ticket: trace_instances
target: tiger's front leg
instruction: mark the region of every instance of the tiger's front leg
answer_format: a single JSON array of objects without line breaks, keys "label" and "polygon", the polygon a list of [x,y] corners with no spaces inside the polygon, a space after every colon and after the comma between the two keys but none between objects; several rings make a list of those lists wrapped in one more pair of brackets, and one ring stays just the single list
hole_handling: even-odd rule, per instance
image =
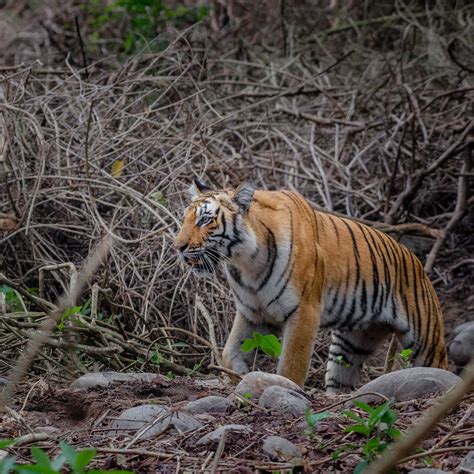
[{"label": "tiger's front leg", "polygon": [[282,352],[278,364],[277,373],[293,381],[302,387],[306,379],[313,351],[316,333],[319,327],[320,315],[320,308],[319,304],[301,304],[296,313],[290,316],[283,329],[283,339]]},{"label": "tiger's front leg", "polygon": [[249,371],[254,361],[255,351],[243,352],[241,347],[246,338],[253,338],[253,333],[256,331],[264,335],[270,333],[279,336],[280,330],[277,328],[264,323],[255,324],[245,318],[241,313],[237,312],[230,334],[227,340],[222,354],[224,367],[234,371],[240,374],[245,374]]}]

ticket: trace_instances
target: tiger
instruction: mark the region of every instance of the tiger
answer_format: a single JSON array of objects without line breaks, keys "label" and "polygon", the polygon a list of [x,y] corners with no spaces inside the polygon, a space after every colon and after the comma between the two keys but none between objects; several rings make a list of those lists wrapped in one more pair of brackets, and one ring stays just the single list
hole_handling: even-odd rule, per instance
[{"label": "tiger", "polygon": [[197,276],[212,277],[221,263],[235,301],[236,315],[222,354],[224,367],[237,374],[246,374],[253,359],[252,352],[244,353],[241,348],[243,342],[256,331],[281,337],[281,351],[276,372],[303,387],[307,377],[318,329],[332,330],[325,377],[325,390],[331,393],[350,392],[359,384],[361,368],[364,362],[389,335],[394,333],[403,347],[411,349],[412,365],[447,368],[447,360],[442,313],[436,293],[418,258],[407,248],[388,235],[355,220],[316,210],[297,192],[286,190],[257,190],[251,182],[244,182],[235,189],[212,190],[196,178],[191,187],[191,204],[185,209],[182,223],[173,244],[183,260]]}]

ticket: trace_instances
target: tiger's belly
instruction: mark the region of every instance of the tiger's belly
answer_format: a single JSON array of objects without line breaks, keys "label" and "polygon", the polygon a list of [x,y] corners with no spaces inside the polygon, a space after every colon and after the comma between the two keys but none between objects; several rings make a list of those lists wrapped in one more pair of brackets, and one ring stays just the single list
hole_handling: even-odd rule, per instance
[{"label": "tiger's belly", "polygon": [[398,298],[392,291],[388,290],[381,285],[377,291],[371,290],[364,284],[358,292],[352,289],[339,292],[336,290],[328,290],[325,295],[323,309],[321,316],[320,329],[328,328],[341,330],[347,332],[364,330],[376,323],[385,324],[393,327],[403,332],[407,326],[406,319],[399,303]]}]

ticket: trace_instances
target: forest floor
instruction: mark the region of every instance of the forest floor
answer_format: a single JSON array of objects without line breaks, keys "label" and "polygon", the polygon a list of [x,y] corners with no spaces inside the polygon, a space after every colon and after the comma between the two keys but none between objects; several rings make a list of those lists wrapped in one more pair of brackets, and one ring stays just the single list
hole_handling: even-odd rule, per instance
[{"label": "forest floor", "polygon": [[[274,414],[254,404],[241,402],[234,395],[234,386],[226,376],[177,376],[170,378],[160,375],[150,382],[119,383],[111,386],[85,389],[70,388],[67,384],[52,383],[41,377],[21,384],[0,427],[0,438],[13,438],[24,437],[24,442],[8,450],[20,460],[29,460],[29,446],[33,443],[53,455],[58,452],[58,438],[65,441],[78,449],[92,446],[98,451],[93,466],[104,469],[129,469],[136,473],[196,472],[210,470],[216,461],[217,472],[295,472],[352,472],[362,458],[363,437],[343,431],[351,422],[342,412],[354,408],[350,395],[328,395],[321,390],[323,367],[315,365],[308,380],[306,394],[311,401],[311,413],[329,411],[330,417],[318,422],[314,429],[310,430],[304,416],[298,417]],[[112,422],[126,409],[145,404],[159,404],[179,413],[185,404],[209,395],[228,397],[233,401],[232,407],[225,413],[194,415],[203,426],[196,431],[179,433],[169,429],[150,439],[137,439],[129,435],[111,435],[109,431]],[[428,466],[450,472],[455,470],[467,453],[466,446],[471,446],[474,435],[473,393],[435,429],[416,452],[415,458],[398,466],[401,473]],[[458,324],[464,322],[466,310],[472,311],[472,298],[463,297],[462,287],[456,286],[443,296],[448,332]],[[397,428],[403,432],[413,425],[426,410],[435,404],[435,395],[426,398],[395,403],[391,407],[398,415]],[[268,436],[280,436],[294,443],[302,452],[301,460],[295,463],[277,462],[262,451],[262,442]],[[221,453],[216,442],[203,446],[197,444],[198,440],[216,428],[228,424],[246,425],[250,431],[243,433],[227,433],[224,449]],[[363,378],[368,381],[381,373],[386,344],[372,360],[366,369]],[[325,335],[320,343],[324,345]]]},{"label": "forest floor", "polygon": [[[474,197],[466,191],[473,172],[461,173],[468,162],[468,142],[472,145],[472,15],[466,2],[437,2],[432,11],[424,4],[415,12],[398,2],[330,2],[286,1],[286,14],[273,2],[220,1],[215,17],[194,27],[168,24],[153,48],[125,54],[121,48],[124,17],[100,24],[100,12],[85,9],[82,2],[9,1],[0,3],[0,179],[7,184],[0,187],[0,271],[9,281],[0,281],[0,291],[13,298],[0,311],[0,380],[8,378],[28,340],[47,319],[53,305],[106,230],[117,238],[108,261],[99,271],[79,302],[77,319],[65,317],[51,335],[0,419],[0,438],[20,438],[8,451],[21,462],[31,459],[30,448],[37,445],[55,456],[61,439],[76,448],[95,447],[95,468],[129,469],[137,473],[214,471],[237,472],[352,472],[362,458],[363,437],[343,431],[351,421],[342,413],[351,395],[329,396],[322,391],[329,335],[319,334],[306,388],[313,412],[331,412],[309,434],[306,417],[284,417],[234,399],[234,387],[226,377],[209,369],[228,335],[235,305],[224,281],[202,282],[187,277],[177,263],[172,243],[186,199],[185,192],[193,175],[204,176],[213,187],[234,185],[251,178],[261,187],[295,189],[316,206],[384,229],[396,238],[405,238],[403,225],[416,229],[406,235],[430,241],[418,255],[424,261],[437,238],[443,244],[430,274],[443,307],[448,342],[456,325],[474,319],[474,280],[471,272],[474,252]],[[185,403],[209,395],[231,397],[234,403],[227,413],[198,416],[203,428],[189,433],[166,432],[147,440],[109,433],[111,424],[125,409],[144,404],[159,404],[180,412]],[[450,472],[456,469],[474,443],[474,394],[470,395],[426,438],[414,458],[399,465],[402,473],[428,465]],[[117,384],[107,388],[71,389],[73,377],[87,371],[157,372],[157,356],[171,362],[154,381]],[[302,465],[276,462],[261,451],[264,437],[279,434],[302,449]],[[403,433],[437,402],[431,397],[392,404]],[[228,433],[222,451],[216,443],[202,447],[197,440],[218,426],[231,423],[249,426],[248,433]],[[362,379],[363,384],[382,374],[387,344],[367,363]],[[74,360],[70,355],[71,339],[79,343]],[[460,221],[450,224],[457,209],[464,206]],[[271,361],[264,368],[274,371]]]},{"label": "forest floor", "polygon": [[[9,449],[20,459],[28,459],[28,446],[32,441],[52,454],[57,453],[57,437],[77,448],[94,446],[98,452],[94,465],[98,468],[129,469],[136,473],[199,472],[210,469],[216,457],[217,442],[204,446],[197,445],[198,440],[217,427],[231,423],[245,425],[250,429],[245,434],[228,432],[225,447],[218,460],[218,472],[271,472],[292,470],[292,463],[275,462],[262,452],[262,440],[268,436],[280,436],[294,443],[304,454],[294,471],[350,473],[361,459],[361,447],[363,440],[359,435],[343,432],[349,421],[341,412],[352,404],[344,404],[350,395],[330,396],[318,391],[310,395],[312,412],[329,411],[330,417],[318,423],[310,435],[304,417],[286,417],[272,414],[257,406],[236,402],[228,413],[194,416],[203,424],[202,428],[192,432],[178,433],[166,430],[161,434],[145,441],[128,436],[111,436],[108,432],[112,421],[124,410],[137,405],[150,404],[165,405],[177,411],[187,402],[209,395],[232,396],[233,386],[216,378],[201,378],[177,377],[168,381],[158,376],[156,381],[117,385],[109,388],[71,389],[66,386],[50,385],[42,381],[22,384],[11,406],[11,416],[5,417],[0,430],[0,438],[25,436],[29,443]],[[435,429],[417,452],[420,457],[399,466],[400,472],[409,472],[412,468],[429,466],[453,472],[467,452],[465,448],[473,440],[472,407],[474,399],[472,394]],[[397,403],[391,407],[398,413],[397,427],[402,431],[414,423],[434,402],[433,397]],[[46,427],[56,427],[58,431],[44,433]],[[341,450],[338,460],[333,459],[334,452]],[[33,433],[42,433],[32,438],[27,436]],[[433,447],[433,455],[425,455]]]}]

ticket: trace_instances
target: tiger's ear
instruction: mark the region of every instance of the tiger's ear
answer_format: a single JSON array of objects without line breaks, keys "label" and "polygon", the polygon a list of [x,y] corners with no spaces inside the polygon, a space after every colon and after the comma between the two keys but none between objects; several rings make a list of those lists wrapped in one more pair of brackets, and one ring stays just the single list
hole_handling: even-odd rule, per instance
[{"label": "tiger's ear", "polygon": [[204,182],[195,177],[194,177],[191,185],[189,189],[188,188],[188,193],[193,197],[197,197],[201,195],[201,194],[209,189]]},{"label": "tiger's ear", "polygon": [[233,201],[238,205],[239,209],[243,212],[247,212],[250,207],[253,197],[255,190],[255,188],[253,184],[249,182],[245,182],[238,186],[235,192],[233,197]]}]

